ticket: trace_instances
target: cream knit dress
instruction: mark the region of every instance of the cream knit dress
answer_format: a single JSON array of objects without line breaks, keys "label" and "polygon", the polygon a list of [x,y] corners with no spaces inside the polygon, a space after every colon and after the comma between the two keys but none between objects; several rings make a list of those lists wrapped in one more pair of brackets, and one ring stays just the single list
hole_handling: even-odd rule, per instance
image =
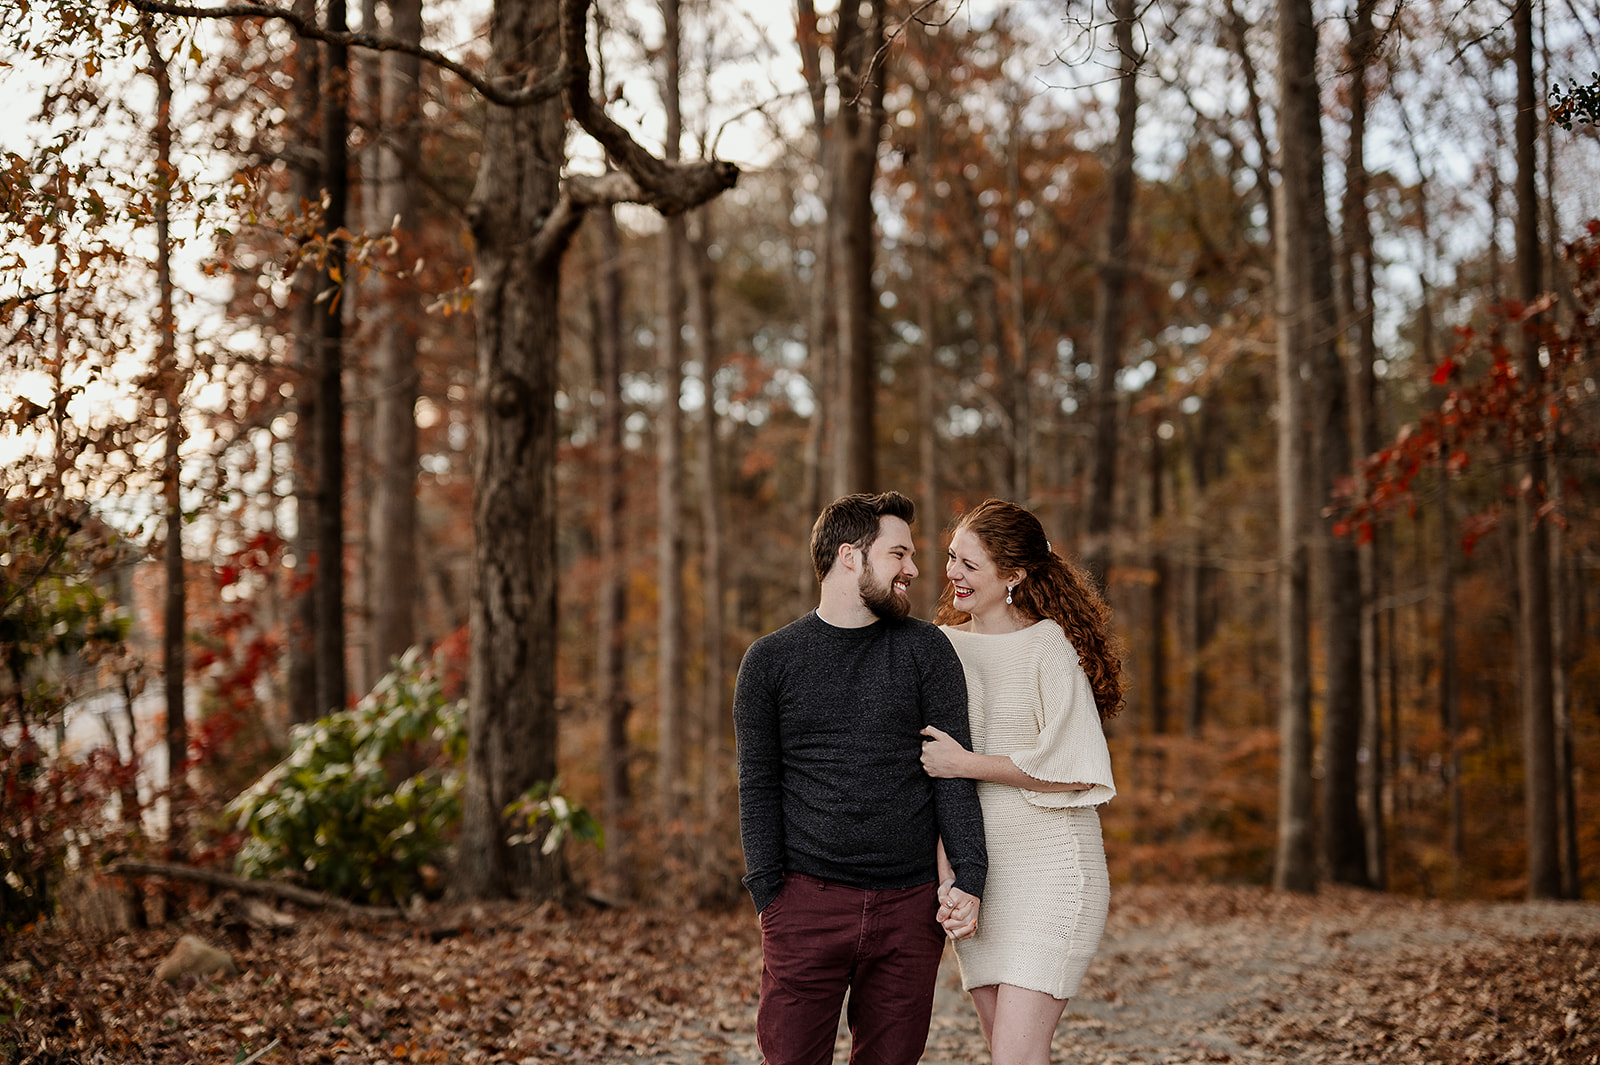
[{"label": "cream knit dress", "polygon": [[973,749],[979,753],[1008,756],[1020,769],[1041,781],[1091,783],[1090,790],[1046,793],[979,781],[989,863],[976,936],[955,942],[964,989],[1001,983],[1042,991],[1062,1000],[1074,996],[1101,940],[1109,903],[1109,885],[1097,808],[1115,795],[1109,753],[1089,682],[1075,651],[1056,621],[1044,620],[1012,634],[977,634],[944,627],[961,660],[967,677]]}]

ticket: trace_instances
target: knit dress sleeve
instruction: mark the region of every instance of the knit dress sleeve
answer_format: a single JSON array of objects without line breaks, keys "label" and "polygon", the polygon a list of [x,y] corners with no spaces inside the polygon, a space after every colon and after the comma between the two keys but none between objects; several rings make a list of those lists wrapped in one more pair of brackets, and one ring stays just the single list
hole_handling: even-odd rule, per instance
[{"label": "knit dress sleeve", "polygon": [[1058,625],[1049,623],[1038,626],[1042,635],[1033,649],[1037,664],[1039,702],[1035,711],[1040,734],[1033,749],[1013,751],[1009,756],[1020,769],[1036,779],[1061,783],[1085,783],[1093,786],[1084,791],[1042,792],[1022,789],[1023,796],[1035,806],[1050,808],[1092,807],[1104,804],[1116,795],[1109,752],[1089,681],[1074,649]]}]

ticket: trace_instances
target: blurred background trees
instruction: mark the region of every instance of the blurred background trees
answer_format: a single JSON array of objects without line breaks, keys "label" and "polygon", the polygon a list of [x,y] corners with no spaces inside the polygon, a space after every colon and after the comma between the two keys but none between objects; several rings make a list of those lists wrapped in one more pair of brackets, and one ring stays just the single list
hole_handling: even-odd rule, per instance
[{"label": "blurred background trees", "polygon": [[[439,834],[437,863],[504,851],[457,888],[736,902],[741,888],[727,703],[744,646],[814,605],[806,543],[817,506],[840,491],[897,486],[920,501],[919,611],[928,612],[942,578],[943,532],[964,506],[1001,494],[1038,510],[1057,547],[1090,561],[1107,585],[1129,650],[1130,710],[1111,731],[1122,794],[1104,812],[1113,875],[1125,881],[1216,878],[1312,889],[1321,878],[1435,895],[1578,897],[1597,854],[1596,379],[1597,137],[1585,96],[1600,20],[1569,7],[1230,2],[1227,6],[901,4],[767,6],[726,1],[369,0],[357,10],[298,0],[280,17],[194,18],[178,4],[53,1],[0,15],[13,62],[0,85],[17,117],[4,145],[3,584],[0,855],[9,923],[48,907],[49,883],[126,852],[230,864],[244,837],[219,810],[291,749],[290,727],[353,704],[413,645],[436,662],[440,698],[468,700],[467,829]],[[517,796],[558,790],[602,819],[607,843],[544,855],[505,813]],[[390,765],[396,787],[423,767]]]}]

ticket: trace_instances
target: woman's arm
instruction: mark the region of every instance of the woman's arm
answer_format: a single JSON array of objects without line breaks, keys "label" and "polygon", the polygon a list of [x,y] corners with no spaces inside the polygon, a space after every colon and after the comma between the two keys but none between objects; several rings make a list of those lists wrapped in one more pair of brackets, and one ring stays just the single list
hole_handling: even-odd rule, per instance
[{"label": "woman's arm", "polygon": [[1079,782],[1066,783],[1041,780],[1024,772],[1008,757],[997,755],[983,755],[969,750],[936,727],[929,726],[920,731],[926,738],[922,744],[921,763],[931,777],[959,777],[998,783],[1037,792],[1068,792],[1089,790],[1093,785]]}]

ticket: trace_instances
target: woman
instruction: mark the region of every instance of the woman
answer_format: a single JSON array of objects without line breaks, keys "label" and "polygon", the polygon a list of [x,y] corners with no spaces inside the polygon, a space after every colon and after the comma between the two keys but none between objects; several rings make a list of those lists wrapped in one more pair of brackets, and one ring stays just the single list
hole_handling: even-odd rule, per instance
[{"label": "woman", "polygon": [[938,619],[962,660],[967,677],[973,748],[970,752],[936,728],[924,729],[923,766],[934,777],[968,777],[978,780],[990,866],[975,936],[955,943],[964,987],[971,994],[995,1065],[1047,1064],[1053,1031],[1098,947],[1107,914],[1109,887],[1097,808],[1116,794],[1102,722],[1122,709],[1122,679],[1106,604],[1086,574],[1054,554],[1035,515],[1014,504],[992,498],[962,517],[952,536]]}]

